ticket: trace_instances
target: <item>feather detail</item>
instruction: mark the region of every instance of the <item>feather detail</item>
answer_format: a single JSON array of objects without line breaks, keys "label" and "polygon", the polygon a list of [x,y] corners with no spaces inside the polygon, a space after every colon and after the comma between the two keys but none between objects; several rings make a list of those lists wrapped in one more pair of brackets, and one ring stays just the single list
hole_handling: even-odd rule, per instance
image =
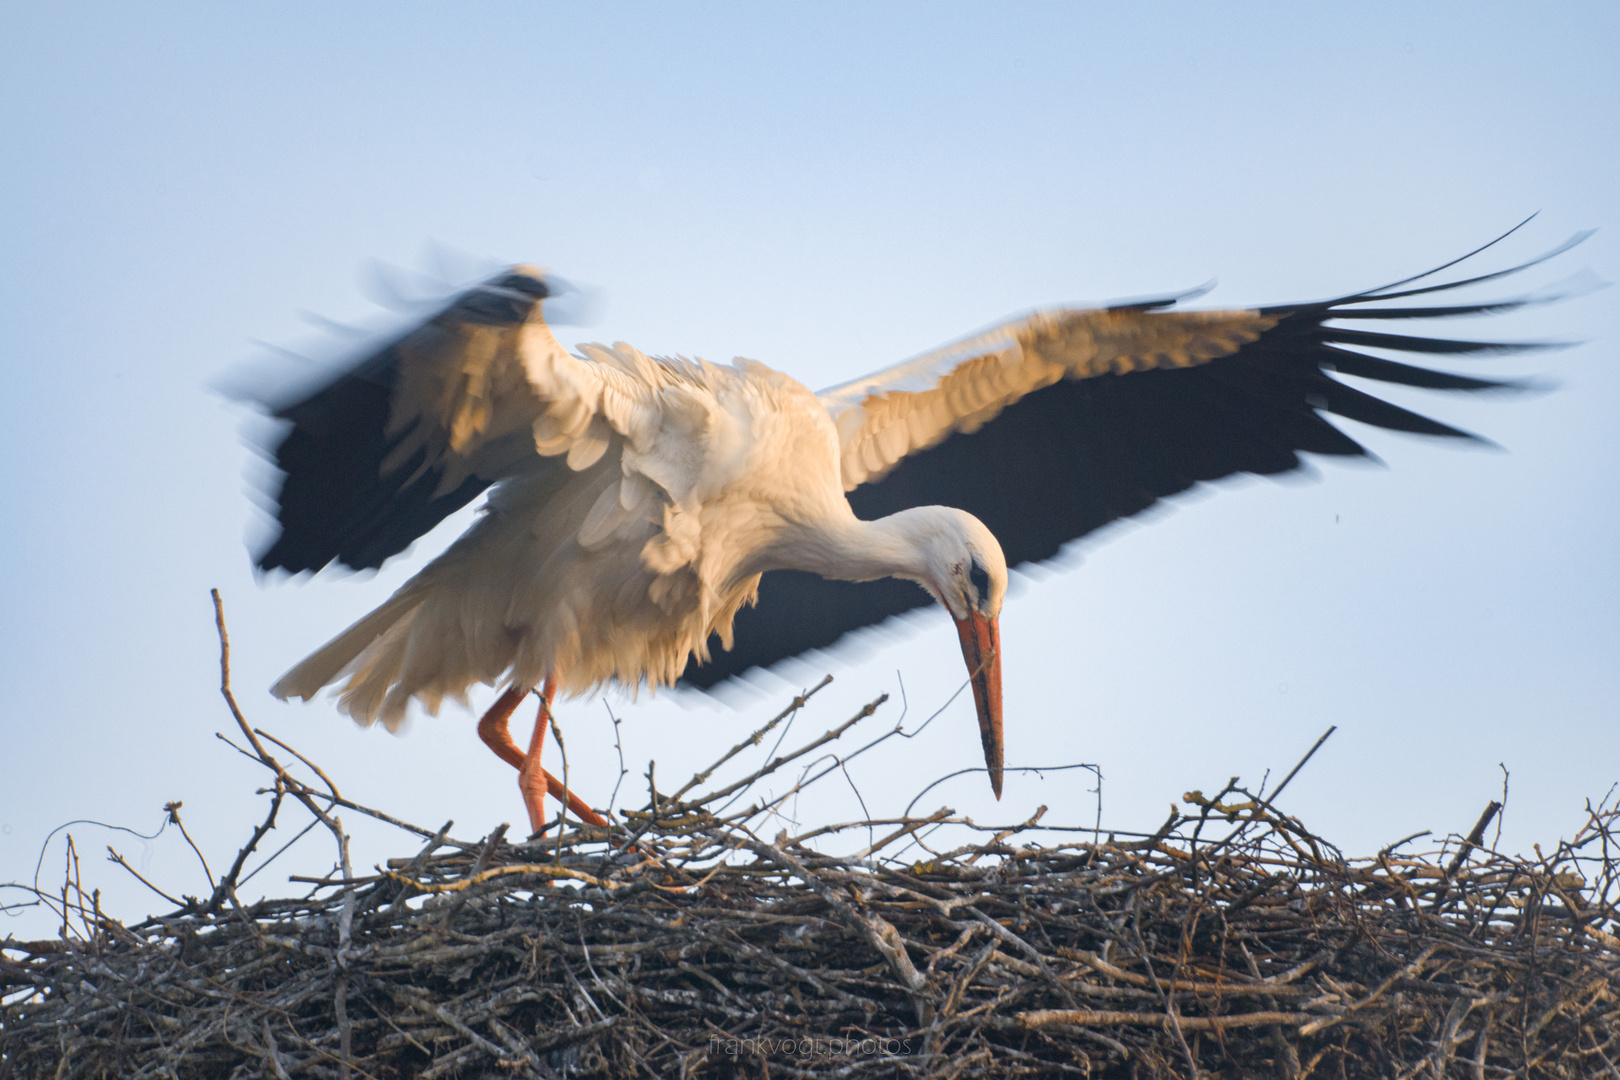
[{"label": "feather detail", "polygon": [[834,416],[842,441],[841,470],[845,491],[881,478],[903,458],[935,445],[953,433],[972,434],[1017,401],[1064,378],[1080,379],[1160,368],[1186,368],[1228,355],[1276,324],[1277,318],[1257,311],[1180,312],[1093,310],[1039,312],[866,378],[824,392],[818,397]]}]

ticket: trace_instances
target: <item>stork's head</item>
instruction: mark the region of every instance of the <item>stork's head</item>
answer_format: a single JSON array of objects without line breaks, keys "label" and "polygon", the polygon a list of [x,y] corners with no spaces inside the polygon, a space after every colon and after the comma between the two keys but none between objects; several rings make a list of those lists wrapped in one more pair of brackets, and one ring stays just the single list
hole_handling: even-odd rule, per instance
[{"label": "stork's head", "polygon": [[929,520],[923,543],[927,569],[922,582],[949,612],[956,623],[976,705],[984,753],[992,788],[998,799],[1002,792],[1003,742],[1001,675],[998,617],[1007,591],[1008,575],[1004,554],[997,539],[978,519],[959,509],[928,507]]}]

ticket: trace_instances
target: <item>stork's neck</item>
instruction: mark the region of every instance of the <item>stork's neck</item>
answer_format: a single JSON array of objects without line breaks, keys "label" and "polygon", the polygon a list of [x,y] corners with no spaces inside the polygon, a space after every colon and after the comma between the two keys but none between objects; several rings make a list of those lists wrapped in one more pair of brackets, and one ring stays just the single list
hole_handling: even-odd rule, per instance
[{"label": "stork's neck", "polygon": [[863,521],[852,516],[788,526],[777,538],[768,555],[770,565],[760,569],[798,569],[845,581],[867,581],[896,576],[924,583],[928,580],[927,538],[939,507],[924,507],[905,510],[874,521]]}]

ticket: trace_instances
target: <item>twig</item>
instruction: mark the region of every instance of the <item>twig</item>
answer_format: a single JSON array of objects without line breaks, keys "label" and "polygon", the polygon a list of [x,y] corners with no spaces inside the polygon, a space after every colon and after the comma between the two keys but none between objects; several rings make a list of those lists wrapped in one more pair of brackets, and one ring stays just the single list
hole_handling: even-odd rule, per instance
[{"label": "twig", "polygon": [[1482,814],[1447,866],[1445,873],[1448,878],[1454,876],[1471,851],[1482,842],[1484,833],[1503,805],[1495,800],[1489,802]]},{"label": "twig", "polygon": [[196,856],[202,867],[211,890],[217,889],[215,881],[204,855],[190,836],[184,825],[179,813],[182,802],[175,801],[165,805],[164,809],[169,816],[170,821],[179,828],[183,837]]},{"label": "twig", "polygon": [[242,879],[241,884],[246,883],[276,860],[280,856],[321,823],[318,819],[314,819],[301,830],[269,856],[262,861],[252,872]]},{"label": "twig", "polygon": [[[708,767],[698,772],[671,797],[671,801],[678,803],[687,792],[704,783],[721,767],[738,754],[751,746],[757,746],[772,729],[804,707],[813,696],[833,681],[832,675],[826,675],[819,683],[798,695],[778,714],[744,740],[734,746]],[[734,789],[724,790],[700,801],[708,802]]]},{"label": "twig", "polygon": [[610,702],[604,696],[602,700],[613,726],[614,736],[614,747],[618,757],[620,768],[606,808],[607,814],[611,816],[616,802],[616,798],[624,777],[629,774],[623,750],[621,724],[619,720],[612,710]]},{"label": "twig", "polygon": [[230,868],[215,889],[205,909],[208,914],[217,913],[227,896],[238,884],[238,878],[248,859],[264,836],[273,828],[285,793],[284,789],[278,784],[274,791],[266,818],[255,830],[247,842],[239,851]]},{"label": "twig", "polygon": [[127,871],[150,890],[182,910],[189,908],[189,904],[168,894],[147,879],[134,869],[120,853],[108,845],[107,849],[109,853],[109,859]]}]

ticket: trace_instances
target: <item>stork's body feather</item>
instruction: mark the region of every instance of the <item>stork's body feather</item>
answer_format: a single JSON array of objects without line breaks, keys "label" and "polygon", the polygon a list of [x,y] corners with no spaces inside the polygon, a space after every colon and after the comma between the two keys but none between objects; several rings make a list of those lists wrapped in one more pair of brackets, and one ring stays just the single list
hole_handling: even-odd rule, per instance
[{"label": "stork's body feather", "polygon": [[538,319],[519,328],[515,345],[527,377],[525,396],[538,406],[498,426],[505,401],[487,403],[435,379],[430,393],[401,397],[413,410],[391,467],[429,473],[422,448],[436,445],[441,490],[459,487],[481,448],[509,437],[525,419],[535,451],[499,483],[476,525],[380,608],[287,674],[273,689],[280,696],[309,697],[341,676],[348,676],[339,703],[356,720],[398,726],[412,697],[432,712],[476,683],[537,685],[550,674],[566,693],[579,693],[612,680],[629,686],[673,684],[693,654],[704,659],[711,634],[729,646],[731,621],[739,607],[755,598],[760,573],[772,565],[773,551],[798,522],[853,517],[837,488],[837,448],[832,420],[799,383],[747,361],[729,369],[701,362],[654,360],[626,346],[586,346],[578,358],[558,350]]}]

